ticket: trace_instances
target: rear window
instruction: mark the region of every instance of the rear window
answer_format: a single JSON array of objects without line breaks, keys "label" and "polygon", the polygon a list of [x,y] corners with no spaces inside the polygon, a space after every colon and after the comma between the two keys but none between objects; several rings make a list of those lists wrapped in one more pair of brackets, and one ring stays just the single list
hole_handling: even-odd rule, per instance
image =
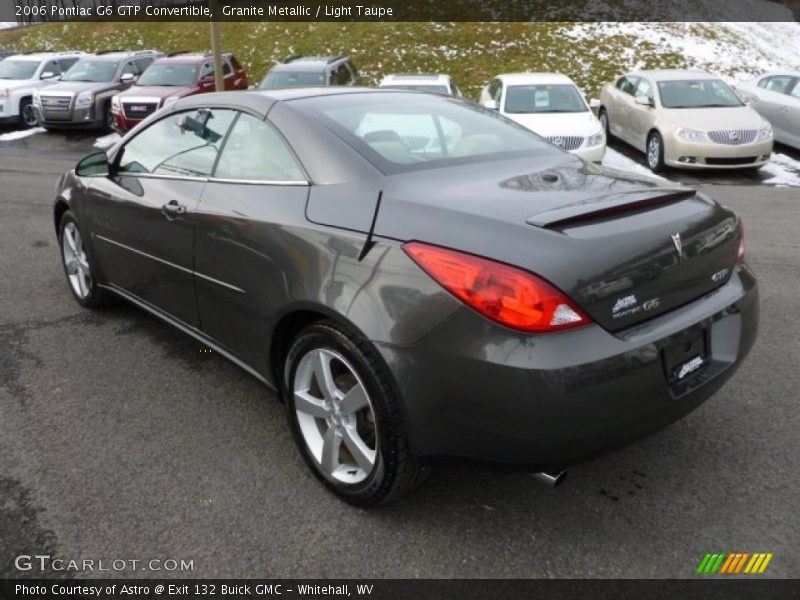
[{"label": "rear window", "polygon": [[308,98],[292,101],[291,105],[309,116],[321,121],[382,171],[392,173],[463,163],[560,152],[535,134],[492,111],[458,99],[438,95],[361,93]]},{"label": "rear window", "polygon": [[299,87],[316,86],[322,86],[326,85],[324,72],[302,71],[279,71],[269,73],[265,78],[260,85],[260,89],[269,89]]}]

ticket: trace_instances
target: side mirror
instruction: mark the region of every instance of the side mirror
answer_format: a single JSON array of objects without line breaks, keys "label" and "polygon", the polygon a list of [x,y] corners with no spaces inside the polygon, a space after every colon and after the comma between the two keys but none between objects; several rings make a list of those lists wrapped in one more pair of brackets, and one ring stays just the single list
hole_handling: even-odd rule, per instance
[{"label": "side mirror", "polygon": [[90,154],[79,161],[75,169],[76,175],[83,177],[91,177],[108,176],[110,172],[110,167],[106,153],[103,151]]},{"label": "side mirror", "polygon": [[499,104],[497,100],[491,99],[486,100],[482,103],[484,107],[491,110],[498,110],[499,108]]},{"label": "side mirror", "polygon": [[52,79],[56,77],[56,73],[49,71],[42,73],[40,77],[41,80],[47,80]]},{"label": "side mirror", "polygon": [[215,83],[215,77],[212,73],[212,75],[207,75],[203,76],[200,80],[200,84],[205,86],[206,85],[214,85]]},{"label": "side mirror", "polygon": [[130,83],[134,81],[135,77],[136,76],[132,73],[126,73],[121,76],[120,81],[123,83]]},{"label": "side mirror", "polygon": [[601,104],[600,100],[595,98],[592,98],[589,102],[589,106],[592,110],[596,110],[600,108]]},{"label": "side mirror", "polygon": [[636,104],[644,106],[653,107],[654,105],[654,101],[652,97],[646,96],[636,96],[634,100]]}]

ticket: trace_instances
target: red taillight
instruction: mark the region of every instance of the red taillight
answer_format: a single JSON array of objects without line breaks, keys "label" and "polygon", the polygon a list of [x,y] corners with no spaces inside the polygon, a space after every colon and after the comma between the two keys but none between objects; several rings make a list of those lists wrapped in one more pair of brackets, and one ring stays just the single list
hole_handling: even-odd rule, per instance
[{"label": "red taillight", "polygon": [[739,240],[736,258],[736,262],[740,263],[744,261],[745,249],[745,238],[743,225],[740,220],[739,233]]},{"label": "red taillight", "polygon": [[569,299],[550,284],[528,272],[497,262],[452,250],[416,242],[408,242],[403,247],[408,255],[437,282],[469,306],[488,318],[508,327],[521,331],[543,333],[575,328],[591,323],[591,319]]}]

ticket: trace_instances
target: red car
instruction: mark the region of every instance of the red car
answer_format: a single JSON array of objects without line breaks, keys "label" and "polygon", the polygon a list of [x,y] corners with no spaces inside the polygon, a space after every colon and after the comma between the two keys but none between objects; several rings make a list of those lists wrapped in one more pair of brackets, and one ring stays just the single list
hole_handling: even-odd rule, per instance
[{"label": "red car", "polygon": [[[158,109],[186,96],[215,91],[213,55],[204,53],[179,52],[171,54],[153,62],[130,88],[112,98],[111,108],[114,119],[114,127],[121,133],[127,132]],[[248,75],[232,53],[226,53],[222,56],[225,85],[225,90],[243,90],[248,88]]]}]

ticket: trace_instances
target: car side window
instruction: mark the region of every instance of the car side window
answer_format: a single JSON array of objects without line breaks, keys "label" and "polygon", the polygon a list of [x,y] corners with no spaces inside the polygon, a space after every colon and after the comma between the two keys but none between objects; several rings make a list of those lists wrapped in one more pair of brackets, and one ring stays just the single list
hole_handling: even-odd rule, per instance
[{"label": "car side window", "polygon": [[620,79],[617,86],[623,93],[630,95],[634,95],[638,78],[627,76]]},{"label": "car side window", "polygon": [[800,79],[796,79],[795,82],[793,89],[790,91],[789,95],[794,96],[792,97],[800,98]]},{"label": "car side window", "polygon": [[230,132],[221,153],[214,175],[218,179],[250,181],[299,182],[307,179],[288,145],[272,125],[242,112]]},{"label": "car side window", "polygon": [[651,84],[645,79],[640,79],[635,92],[635,97],[653,97],[653,92]]},{"label": "car side window", "polygon": [[46,64],[42,71],[42,73],[50,72],[57,76],[62,74],[62,68],[58,60],[54,60]]},{"label": "car side window", "polygon": [[138,67],[134,61],[128,61],[125,65],[121,73],[121,76],[127,74],[138,75],[140,71],[139,71]]},{"label": "car side window", "polygon": [[[118,162],[117,172],[135,174],[154,174],[167,176],[204,177],[210,175],[218,155],[221,143],[236,114],[234,110],[201,110],[173,114],[152,124],[127,143],[122,150]],[[198,124],[205,119],[205,125],[196,130],[181,126],[182,120],[187,118]]]},{"label": "car side window", "polygon": [[502,84],[500,80],[496,79],[490,83],[488,91],[490,97],[494,100],[499,101],[501,95],[502,89]]},{"label": "car side window", "polygon": [[778,93],[789,94],[789,86],[793,78],[790,76],[773,76],[766,79],[766,82],[764,86],[768,91],[772,91]]},{"label": "car side window", "polygon": [[223,76],[228,76],[232,74],[232,69],[230,63],[226,60],[223,59]]},{"label": "car side window", "polygon": [[214,73],[213,63],[208,62],[203,65],[203,66],[201,70],[200,76],[203,77],[211,75],[215,74]]},{"label": "car side window", "polygon": [[153,62],[154,58],[143,58],[135,60],[139,73],[143,73],[149,65]]},{"label": "car side window", "polygon": [[333,85],[337,85],[341,86],[349,84],[350,78],[350,74],[346,66],[342,63],[335,70],[333,74],[332,81]]},{"label": "car side window", "polygon": [[78,58],[69,58],[65,59],[61,59],[60,62],[61,68],[64,73],[75,64],[78,60]]}]

